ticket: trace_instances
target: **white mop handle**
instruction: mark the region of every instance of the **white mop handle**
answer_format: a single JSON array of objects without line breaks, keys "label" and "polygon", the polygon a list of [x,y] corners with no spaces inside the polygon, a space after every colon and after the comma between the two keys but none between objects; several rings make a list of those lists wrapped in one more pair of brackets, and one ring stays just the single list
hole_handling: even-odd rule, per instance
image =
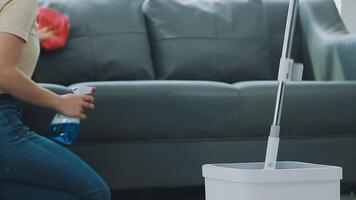
[{"label": "white mop handle", "polygon": [[276,165],[277,158],[279,145],[279,138],[280,126],[271,126],[270,135],[268,139],[267,149],[266,151],[265,164],[264,169],[267,170],[275,169]]}]

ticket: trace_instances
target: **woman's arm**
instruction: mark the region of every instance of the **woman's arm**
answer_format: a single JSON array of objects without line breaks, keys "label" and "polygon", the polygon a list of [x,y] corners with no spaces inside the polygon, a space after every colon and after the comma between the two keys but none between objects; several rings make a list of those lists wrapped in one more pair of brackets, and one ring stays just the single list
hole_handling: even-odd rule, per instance
[{"label": "woman's arm", "polygon": [[14,35],[7,33],[0,33],[0,88],[11,95],[17,98],[30,103],[45,107],[54,109],[62,114],[73,117],[78,117],[82,119],[86,118],[82,108],[94,108],[93,101],[93,97],[89,95],[65,95],[61,96],[39,86],[29,78],[20,70],[15,66],[21,56],[25,41]]}]

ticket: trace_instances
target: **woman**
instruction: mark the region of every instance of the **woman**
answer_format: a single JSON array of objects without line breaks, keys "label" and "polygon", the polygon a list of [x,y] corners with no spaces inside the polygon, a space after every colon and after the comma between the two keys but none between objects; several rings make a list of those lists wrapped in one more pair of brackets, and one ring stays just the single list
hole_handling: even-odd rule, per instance
[{"label": "woman", "polygon": [[39,50],[38,36],[35,23],[37,4],[36,0],[0,0],[0,128],[0,199],[9,200],[110,200],[110,191],[105,183],[96,172],[71,152],[51,141],[30,131],[21,121],[16,98],[33,104],[53,109],[67,116],[86,119],[83,108],[94,109],[93,97],[88,95],[57,95],[39,86],[30,79],[37,61]]}]

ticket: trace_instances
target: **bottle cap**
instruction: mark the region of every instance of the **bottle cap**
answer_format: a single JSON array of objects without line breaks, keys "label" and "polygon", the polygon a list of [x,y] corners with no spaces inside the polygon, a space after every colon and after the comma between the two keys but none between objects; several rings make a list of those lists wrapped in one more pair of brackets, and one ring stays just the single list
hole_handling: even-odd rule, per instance
[{"label": "bottle cap", "polygon": [[95,93],[96,92],[96,88],[95,87],[83,86],[78,86],[80,87],[76,87],[72,89],[73,93],[75,94],[86,95],[84,94],[90,95]]}]

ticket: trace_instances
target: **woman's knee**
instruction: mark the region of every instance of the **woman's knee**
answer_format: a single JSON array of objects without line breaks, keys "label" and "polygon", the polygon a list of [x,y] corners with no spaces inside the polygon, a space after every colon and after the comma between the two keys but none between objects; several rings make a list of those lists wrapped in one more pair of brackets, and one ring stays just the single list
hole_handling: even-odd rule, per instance
[{"label": "woman's knee", "polygon": [[100,200],[111,200],[111,191],[109,187],[106,183],[104,183],[100,190],[100,198],[101,196]]},{"label": "woman's knee", "polygon": [[88,191],[87,191],[83,197],[84,200],[111,200],[111,191],[108,185],[103,181],[99,181],[95,186]]}]

